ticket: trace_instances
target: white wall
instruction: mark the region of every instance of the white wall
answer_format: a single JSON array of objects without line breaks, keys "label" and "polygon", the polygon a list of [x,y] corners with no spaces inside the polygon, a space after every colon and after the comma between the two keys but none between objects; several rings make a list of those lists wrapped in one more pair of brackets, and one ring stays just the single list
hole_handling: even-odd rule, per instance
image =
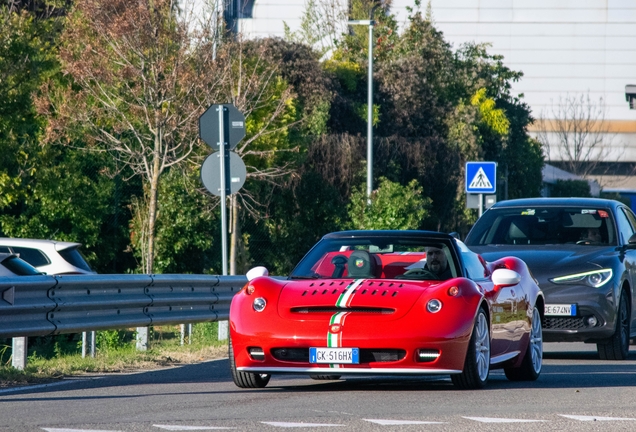
[{"label": "white wall", "polygon": [[[636,0],[431,0],[434,21],[437,28],[444,32],[445,38],[456,48],[467,42],[484,42],[492,45],[488,52],[503,55],[505,64],[512,69],[523,71],[524,76],[520,82],[513,84],[513,94],[524,94],[524,99],[530,106],[536,118],[549,117],[552,105],[558,103],[560,97],[575,96],[588,93],[593,102],[604,98],[607,118],[618,135],[618,141],[628,144],[629,160],[636,161],[636,110],[630,110],[624,94],[626,84],[636,84]],[[252,37],[283,36],[283,20],[292,31],[298,28],[304,8],[304,0],[255,0],[253,19],[242,20],[241,29]],[[413,0],[393,0],[393,11],[402,26],[407,17],[406,6],[413,6]],[[426,8],[427,0],[422,0],[422,9]]]}]

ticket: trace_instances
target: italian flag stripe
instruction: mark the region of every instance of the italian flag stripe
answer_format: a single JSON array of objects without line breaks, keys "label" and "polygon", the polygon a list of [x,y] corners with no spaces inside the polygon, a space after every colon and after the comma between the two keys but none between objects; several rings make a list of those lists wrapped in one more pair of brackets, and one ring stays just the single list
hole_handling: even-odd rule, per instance
[{"label": "italian flag stripe", "polygon": [[[327,341],[327,346],[331,348],[342,347],[342,330],[335,334],[328,330]],[[338,312],[332,316],[329,323],[329,327],[334,324],[338,324],[343,325],[348,312]],[[339,365],[335,364],[330,364],[330,368],[339,368]]]},{"label": "italian flag stripe", "polygon": [[362,284],[366,280],[362,279],[357,279],[345,289],[345,290],[339,297],[335,306],[344,308],[349,307],[351,303],[355,289]]}]

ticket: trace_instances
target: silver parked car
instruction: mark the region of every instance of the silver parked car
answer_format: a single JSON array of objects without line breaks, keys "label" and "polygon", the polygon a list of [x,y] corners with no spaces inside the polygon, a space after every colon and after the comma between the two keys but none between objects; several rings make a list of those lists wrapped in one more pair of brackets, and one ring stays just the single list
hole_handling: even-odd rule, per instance
[{"label": "silver parked car", "polygon": [[79,243],[48,240],[13,238],[0,238],[0,253],[14,254],[34,267],[40,272],[53,275],[74,274],[95,274],[79,250],[81,244]]}]

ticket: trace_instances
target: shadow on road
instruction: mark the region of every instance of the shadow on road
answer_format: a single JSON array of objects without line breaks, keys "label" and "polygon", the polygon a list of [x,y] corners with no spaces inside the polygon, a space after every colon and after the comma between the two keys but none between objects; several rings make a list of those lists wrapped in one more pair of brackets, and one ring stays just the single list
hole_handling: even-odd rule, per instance
[{"label": "shadow on road", "polygon": [[[180,391],[173,394],[196,394],[248,392],[316,392],[343,391],[456,391],[448,376],[345,376],[339,381],[317,381],[303,375],[275,375],[265,389],[239,389],[233,385],[227,358],[195,364],[130,374],[107,374],[94,379],[69,378],[73,381],[63,385],[17,389],[9,394],[0,394],[0,401],[17,395],[36,394],[44,395],[48,393],[78,389],[85,389],[142,385],[175,384],[210,384],[191,391]],[[627,361],[609,361],[599,360],[596,351],[553,351],[544,353],[544,363],[541,377],[536,382],[510,382],[505,376],[502,370],[492,370],[489,383],[483,391],[488,391],[519,388],[545,388],[636,387],[636,352],[632,350]],[[94,396],[98,398],[136,397],[128,394],[120,396]],[[147,397],[149,393],[145,392],[138,397]],[[91,397],[85,395],[81,398]]]}]

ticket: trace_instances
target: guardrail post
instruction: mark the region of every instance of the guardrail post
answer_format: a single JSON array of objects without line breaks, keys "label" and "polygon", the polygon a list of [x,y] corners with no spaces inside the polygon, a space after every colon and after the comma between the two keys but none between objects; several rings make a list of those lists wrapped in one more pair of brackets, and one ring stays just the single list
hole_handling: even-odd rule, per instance
[{"label": "guardrail post", "polygon": [[227,319],[222,321],[218,321],[218,340],[227,340],[228,338],[228,323]]},{"label": "guardrail post", "polygon": [[87,342],[88,344],[87,337],[87,332],[82,332],[82,358],[84,358],[86,357],[87,349]]},{"label": "guardrail post", "polygon": [[91,331],[90,334],[90,354],[91,358],[95,358],[96,354],[96,331]]},{"label": "guardrail post", "polygon": [[[89,353],[91,358],[94,358],[96,353],[96,331],[91,331],[91,332],[82,332],[82,358],[86,357],[87,352]],[[90,333],[90,338],[88,337],[89,333]]]},{"label": "guardrail post", "polygon": [[27,361],[27,357],[28,337],[13,337],[12,340],[12,366],[17,369],[24,370],[26,366]]},{"label": "guardrail post", "polygon": [[139,351],[147,351],[148,347],[148,327],[137,327],[136,332],[136,349]]}]

